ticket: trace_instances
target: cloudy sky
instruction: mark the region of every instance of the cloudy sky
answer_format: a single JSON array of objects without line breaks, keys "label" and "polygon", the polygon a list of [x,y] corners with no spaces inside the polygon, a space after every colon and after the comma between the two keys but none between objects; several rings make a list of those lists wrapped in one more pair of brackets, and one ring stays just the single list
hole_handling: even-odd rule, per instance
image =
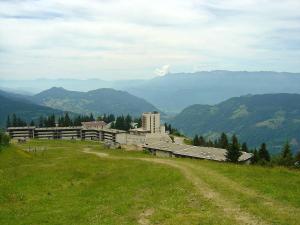
[{"label": "cloudy sky", "polygon": [[300,0],[294,0],[155,0],[4,0],[0,0],[0,79],[70,78],[79,78],[84,79],[91,78],[110,79],[141,79],[164,75],[169,72],[193,72],[203,70],[215,70],[219,69],[259,71],[266,70],[300,72]]}]

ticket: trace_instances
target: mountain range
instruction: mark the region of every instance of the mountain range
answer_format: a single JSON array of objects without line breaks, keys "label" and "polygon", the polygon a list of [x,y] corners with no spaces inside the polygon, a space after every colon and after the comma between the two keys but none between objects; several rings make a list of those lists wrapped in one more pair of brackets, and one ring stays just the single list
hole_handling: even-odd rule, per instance
[{"label": "mountain range", "polygon": [[260,72],[230,71],[221,70],[217,71],[206,71],[191,73],[183,73],[169,74],[151,79],[147,80],[128,80],[106,81],[97,79],[85,80],[66,79],[50,80],[43,79],[37,80],[16,81],[4,80],[0,82],[2,87],[18,90],[26,91],[30,90],[34,92],[41,91],[56,86],[67,88],[68,90],[87,91],[100,88],[112,88],[125,91],[129,93],[144,99],[166,113],[170,113],[174,114],[178,113],[186,107],[195,104],[217,104],[232,97],[240,96],[250,94],[283,93],[296,93],[300,94],[300,73],[270,72]]},{"label": "mountain range", "polygon": [[252,147],[258,147],[262,142],[266,142],[272,152],[278,152],[284,143],[289,140],[294,150],[299,150],[300,146],[300,94],[264,94],[262,95],[250,95],[239,97],[235,97],[215,105],[202,105],[196,104],[186,108],[174,118],[169,121],[172,125],[191,137],[196,134],[201,135],[212,139],[217,137],[221,132],[225,132],[229,134],[237,134],[241,140],[246,142]]}]

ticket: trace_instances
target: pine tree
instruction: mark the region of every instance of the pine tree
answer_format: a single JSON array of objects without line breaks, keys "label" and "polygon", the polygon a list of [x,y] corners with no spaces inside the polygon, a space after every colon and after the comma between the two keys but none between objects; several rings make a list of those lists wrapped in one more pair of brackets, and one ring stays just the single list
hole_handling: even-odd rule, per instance
[{"label": "pine tree", "polygon": [[293,164],[293,156],[291,151],[290,146],[288,142],[287,141],[283,147],[280,157],[279,162],[280,165],[287,166],[292,166]]},{"label": "pine tree", "polygon": [[207,143],[207,147],[213,147],[214,145],[214,144],[210,139]]},{"label": "pine tree", "polygon": [[234,134],[232,137],[231,143],[229,145],[226,155],[226,159],[227,161],[237,163],[239,158],[240,157],[242,153],[241,154],[240,148],[237,137]]},{"label": "pine tree", "polygon": [[241,150],[244,152],[248,152],[248,147],[246,142],[245,141],[242,145]]},{"label": "pine tree", "polygon": [[297,164],[299,167],[300,165],[300,151],[298,151],[295,156],[295,160],[294,158],[295,164]]},{"label": "pine tree", "polygon": [[93,114],[91,112],[89,119],[89,121],[95,121]]},{"label": "pine tree", "polygon": [[15,114],[13,114],[12,119],[12,126],[14,127],[18,126],[17,117]]},{"label": "pine tree", "polygon": [[31,120],[30,125],[31,126],[35,126],[35,124],[33,120]]},{"label": "pine tree", "polygon": [[270,160],[270,155],[268,151],[265,143],[262,143],[260,148],[258,152],[258,155],[259,161],[264,161],[269,162]]},{"label": "pine tree", "polygon": [[71,126],[72,126],[72,122],[70,118],[68,113],[65,114],[64,122],[64,126],[68,127]]},{"label": "pine tree", "polygon": [[124,130],[129,131],[127,130],[131,129],[132,117],[128,114],[124,120]]},{"label": "pine tree", "polygon": [[254,149],[253,153],[252,151],[253,155],[251,159],[251,163],[253,164],[256,164],[259,160],[258,152],[257,149]]},{"label": "pine tree", "polygon": [[228,140],[227,135],[223,132],[221,135],[219,142],[219,146],[218,147],[225,149],[227,149],[229,144],[228,145]]},{"label": "pine tree", "polygon": [[204,137],[202,136],[200,136],[199,139],[199,146],[206,146],[206,142]]},{"label": "pine tree", "polygon": [[7,129],[9,127],[11,127],[11,125],[10,116],[7,117],[6,125]]},{"label": "pine tree", "polygon": [[192,142],[194,146],[199,146],[200,144],[199,143],[199,139],[198,135],[195,135],[195,136]]},{"label": "pine tree", "polygon": [[43,116],[40,116],[39,119],[39,127],[44,127],[44,120]]}]

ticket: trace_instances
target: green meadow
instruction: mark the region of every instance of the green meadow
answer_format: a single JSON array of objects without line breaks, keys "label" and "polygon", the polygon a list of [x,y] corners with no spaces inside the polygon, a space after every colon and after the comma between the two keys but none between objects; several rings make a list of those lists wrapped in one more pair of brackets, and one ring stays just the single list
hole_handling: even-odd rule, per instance
[{"label": "green meadow", "polygon": [[256,166],[237,165],[200,160],[160,158],[141,152],[105,149],[102,145],[96,142],[80,141],[50,141],[32,140],[23,144],[13,144],[0,152],[0,224],[7,225],[47,224],[52,225],[69,224],[110,224],[114,225],[125,224],[178,224],[182,225],[205,224],[299,224],[300,206],[300,171],[277,167],[273,168],[267,168]]}]

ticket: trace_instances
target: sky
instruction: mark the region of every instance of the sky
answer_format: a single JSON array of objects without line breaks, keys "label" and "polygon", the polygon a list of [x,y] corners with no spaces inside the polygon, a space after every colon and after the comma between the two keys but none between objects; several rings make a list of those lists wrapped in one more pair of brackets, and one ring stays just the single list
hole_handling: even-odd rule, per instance
[{"label": "sky", "polygon": [[50,79],[63,78],[85,79],[96,78],[109,80],[128,79],[146,79],[171,73],[211,70],[275,71],[300,72],[300,0],[162,0],[31,0],[0,0],[0,79],[29,79],[46,78]]}]

